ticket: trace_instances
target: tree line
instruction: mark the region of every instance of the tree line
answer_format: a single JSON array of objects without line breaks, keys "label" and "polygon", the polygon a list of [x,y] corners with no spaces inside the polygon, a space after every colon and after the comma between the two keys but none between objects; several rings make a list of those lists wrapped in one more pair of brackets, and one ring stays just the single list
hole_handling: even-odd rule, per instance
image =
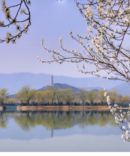
[{"label": "tree line", "polygon": [[[8,89],[1,89],[0,92],[0,104],[4,104],[5,103],[9,104],[13,104],[30,105],[70,105],[68,106],[75,105],[107,105],[106,98],[105,100],[104,94],[104,90],[100,90],[96,92],[94,91],[88,91],[84,89],[80,89],[76,92],[73,92],[72,89],[68,88],[69,89],[58,89],[57,87],[53,86],[47,86],[45,91],[36,91],[35,89],[31,89],[30,86],[23,86],[18,93],[14,95],[14,98],[10,98],[8,93],[7,90]],[[120,94],[115,90],[113,90],[109,92],[110,98],[113,104],[116,103],[121,104],[125,104],[130,102],[130,97],[128,96],[124,96]]]}]

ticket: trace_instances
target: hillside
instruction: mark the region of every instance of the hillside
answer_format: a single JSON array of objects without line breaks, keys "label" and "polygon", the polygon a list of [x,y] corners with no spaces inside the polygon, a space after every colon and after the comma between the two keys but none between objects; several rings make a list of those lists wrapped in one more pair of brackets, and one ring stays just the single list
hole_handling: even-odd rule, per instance
[{"label": "hillside", "polygon": [[[59,89],[66,89],[71,88],[73,92],[76,92],[80,89],[66,84],[54,83],[53,86],[57,87]],[[45,87],[38,89],[38,91],[45,91],[46,89],[46,85]]]},{"label": "hillside", "polygon": [[105,88],[97,87],[87,87],[84,89],[89,90],[96,90],[94,91],[99,90],[103,90]]}]

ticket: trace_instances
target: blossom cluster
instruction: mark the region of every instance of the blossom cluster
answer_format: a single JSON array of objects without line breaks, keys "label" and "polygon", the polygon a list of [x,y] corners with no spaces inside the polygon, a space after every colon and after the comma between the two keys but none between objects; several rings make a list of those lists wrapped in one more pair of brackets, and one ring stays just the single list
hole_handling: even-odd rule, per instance
[{"label": "blossom cluster", "polygon": [[[119,0],[121,1],[113,0],[86,0],[86,3],[84,4],[77,0],[75,0],[77,6],[80,13],[84,18],[86,22],[87,26],[88,33],[84,36],[77,34],[77,37],[74,36],[72,30],[70,31],[70,35],[76,42],[82,46],[80,50],[75,49],[69,50],[63,47],[63,40],[60,36],[60,46],[64,52],[71,54],[69,57],[65,57],[65,55],[60,55],[54,52],[54,50],[50,50],[43,45],[44,49],[52,53],[53,60],[49,61],[44,61],[44,63],[56,62],[58,63],[69,62],[79,64],[82,63],[81,68],[78,64],[79,70],[79,71],[85,74],[90,74],[102,78],[106,78],[112,80],[120,80],[130,82],[130,74],[129,76],[130,70],[130,50],[124,46],[125,38],[130,36],[130,26],[129,28],[130,20],[130,6],[129,1],[125,0]],[[90,69],[86,71],[85,64],[92,64],[95,70],[90,70]],[[102,71],[105,71],[105,74],[102,74]]]},{"label": "blossom cluster", "polygon": [[115,121],[118,125],[122,131],[122,133],[123,133],[121,137],[125,140],[123,141],[130,141],[130,111],[125,112],[127,111],[125,111],[123,112],[118,105],[119,104],[116,104],[112,105],[111,102],[110,97],[107,92],[105,88],[104,91],[105,91],[104,94],[105,98],[106,96],[107,103],[110,110],[110,111],[114,117]]},{"label": "blossom cluster", "polygon": [[[7,7],[6,1],[4,0],[2,0],[2,7],[3,13],[4,13],[7,20],[7,23],[4,22],[6,21],[1,21],[0,19],[0,27],[5,28],[5,27],[9,27],[13,25],[15,25],[17,32],[17,34],[15,35],[11,34],[13,33],[7,32],[6,38],[5,36],[5,39],[0,39],[0,43],[6,42],[7,43],[11,42],[14,43],[15,43],[17,38],[18,40],[22,35],[23,33],[27,33],[28,31],[28,29],[31,24],[30,18],[31,14],[30,16],[30,11],[28,5],[31,5],[31,1],[29,0],[23,0],[18,4]],[[18,19],[18,17],[20,13],[24,15],[25,15],[25,19],[21,20]],[[15,16],[11,16],[11,10],[13,10],[14,9],[16,11]],[[21,9],[22,6],[23,8],[23,6],[27,9]],[[25,25],[24,26],[24,28],[21,24],[20,26],[20,23]]]}]

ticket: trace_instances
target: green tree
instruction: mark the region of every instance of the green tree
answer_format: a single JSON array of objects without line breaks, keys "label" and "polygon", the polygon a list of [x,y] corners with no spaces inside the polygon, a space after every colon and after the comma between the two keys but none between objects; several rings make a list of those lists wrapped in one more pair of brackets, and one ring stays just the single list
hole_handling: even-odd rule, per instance
[{"label": "green tree", "polygon": [[97,96],[101,102],[103,104],[106,100],[105,96],[104,95],[104,90],[99,90],[97,94]]},{"label": "green tree", "polygon": [[64,93],[64,89],[58,89],[56,92],[56,100],[58,103],[63,102],[63,98],[64,94],[62,93]]},{"label": "green tree", "polygon": [[38,104],[42,104],[46,102],[45,93],[42,91],[37,91],[35,94],[35,100]]},{"label": "green tree", "polygon": [[82,104],[84,104],[87,98],[87,91],[84,89],[79,89],[77,93],[79,96],[80,101],[81,99]]},{"label": "green tree", "polygon": [[109,92],[111,102],[114,104],[116,102],[118,93],[116,90],[113,90]]},{"label": "green tree", "polygon": [[128,97],[127,96],[123,96],[120,94],[117,98],[117,102],[121,104],[126,104],[128,101]]},{"label": "green tree", "polygon": [[53,104],[56,98],[56,90],[46,90],[45,92],[44,90],[44,95],[45,99],[49,104]]},{"label": "green tree", "polygon": [[17,104],[17,100],[12,98],[7,98],[5,101],[5,103],[10,104]]},{"label": "green tree", "polygon": [[35,90],[30,88],[30,86],[25,86],[15,95],[16,96],[14,97],[22,103],[24,103],[28,104],[32,101],[34,101],[35,97],[35,93],[36,91]]},{"label": "green tree", "polygon": [[87,92],[87,98],[92,106],[92,103],[93,105],[95,98],[96,100],[96,92],[92,91],[88,91],[90,92]]},{"label": "green tree", "polygon": [[0,92],[0,104],[2,104],[6,101],[4,100],[7,100],[8,96],[7,89],[1,89]]},{"label": "green tree", "polygon": [[73,94],[72,89],[68,88],[69,89],[64,89],[63,92],[63,100],[70,105],[71,105],[72,101],[73,103],[74,97],[74,92]]}]

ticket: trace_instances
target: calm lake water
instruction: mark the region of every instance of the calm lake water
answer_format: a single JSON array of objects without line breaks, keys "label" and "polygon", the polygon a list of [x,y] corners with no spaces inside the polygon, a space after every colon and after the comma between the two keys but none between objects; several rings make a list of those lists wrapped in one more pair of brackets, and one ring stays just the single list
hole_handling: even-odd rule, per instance
[{"label": "calm lake water", "polygon": [[121,139],[122,132],[116,124],[113,117],[110,112],[88,111],[86,112],[35,112],[19,113],[21,112],[13,113],[5,112],[0,114],[0,151],[28,151],[32,152],[35,151],[40,152],[44,151],[49,152],[57,151],[61,152],[61,151],[65,152],[74,151],[84,152],[86,151],[93,152],[98,151],[102,152],[107,151],[130,151],[130,142],[124,142],[122,138]]}]

